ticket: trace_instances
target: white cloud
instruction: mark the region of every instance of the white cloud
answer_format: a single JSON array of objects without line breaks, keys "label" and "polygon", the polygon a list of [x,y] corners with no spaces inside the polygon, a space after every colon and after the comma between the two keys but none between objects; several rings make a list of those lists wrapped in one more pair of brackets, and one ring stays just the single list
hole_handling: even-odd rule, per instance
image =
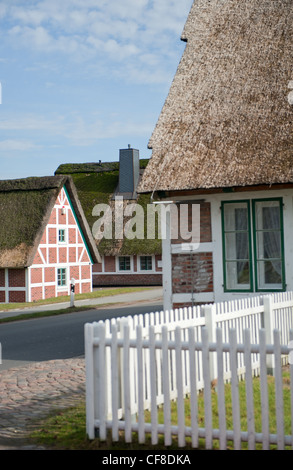
[{"label": "white cloud", "polygon": [[38,148],[38,145],[33,143],[34,140],[42,138],[48,141],[53,135],[56,142],[58,136],[64,138],[70,145],[79,146],[89,146],[101,139],[116,138],[125,135],[139,136],[150,135],[154,124],[142,121],[128,119],[122,120],[116,116],[111,116],[111,119],[103,119],[92,114],[86,117],[75,113],[66,117],[62,116],[52,116],[50,120],[41,115],[23,115],[13,118],[7,118],[0,121],[0,130],[7,135],[12,132],[25,133],[32,141],[7,139],[0,142],[0,150],[28,150]]},{"label": "white cloud", "polygon": [[27,141],[15,140],[11,140],[7,139],[7,140],[0,141],[0,151],[26,151],[33,150],[41,148],[40,146],[33,143],[34,142]]},{"label": "white cloud", "polygon": [[59,116],[60,117],[55,117],[49,120],[39,115],[20,115],[16,117],[4,117],[0,122],[0,130],[5,131],[41,131],[45,130],[49,133],[56,133],[60,132],[64,124],[64,118]]},{"label": "white cloud", "polygon": [[148,78],[151,73],[153,83],[170,70],[170,62],[174,59],[172,46],[170,41],[175,39],[179,45],[179,40],[192,0],[152,0],[113,0],[109,1],[103,0],[55,0],[38,0],[28,5],[23,0],[16,3],[12,1],[12,5],[8,4],[1,14],[8,19],[9,30],[9,36],[16,48],[29,48],[37,52],[49,54],[57,52],[72,60],[90,63],[95,60],[100,63],[105,71],[109,59],[118,65],[123,61],[131,58],[136,61],[131,64],[131,70],[137,70],[132,75],[133,79],[145,76],[145,83],[149,82]]}]

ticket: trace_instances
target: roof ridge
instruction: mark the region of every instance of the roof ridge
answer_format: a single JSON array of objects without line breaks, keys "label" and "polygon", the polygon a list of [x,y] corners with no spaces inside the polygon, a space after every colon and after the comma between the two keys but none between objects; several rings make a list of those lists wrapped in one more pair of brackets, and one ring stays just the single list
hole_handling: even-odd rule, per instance
[{"label": "roof ridge", "polygon": [[31,177],[14,179],[6,180],[0,180],[0,192],[19,191],[26,191],[48,189],[52,189],[60,187],[60,185],[64,183],[68,177],[67,175],[55,175],[57,176],[37,177]]}]

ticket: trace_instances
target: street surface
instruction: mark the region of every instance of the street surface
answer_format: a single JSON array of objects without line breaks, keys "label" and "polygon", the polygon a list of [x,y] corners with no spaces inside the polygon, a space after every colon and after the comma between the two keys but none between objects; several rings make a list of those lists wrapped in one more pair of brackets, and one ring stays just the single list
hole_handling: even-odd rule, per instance
[{"label": "street surface", "polygon": [[[161,299],[155,299],[151,301],[138,302],[133,305],[124,305],[120,304],[101,307],[95,310],[90,309],[86,311],[49,317],[34,319],[17,321],[0,325],[0,340],[2,352],[2,364],[0,364],[0,371],[6,370],[12,367],[22,366],[34,362],[38,362],[79,357],[84,355],[84,324],[88,322],[100,321],[109,318],[146,313],[162,309],[162,304],[157,301]],[[115,298],[111,298],[112,302]]]}]

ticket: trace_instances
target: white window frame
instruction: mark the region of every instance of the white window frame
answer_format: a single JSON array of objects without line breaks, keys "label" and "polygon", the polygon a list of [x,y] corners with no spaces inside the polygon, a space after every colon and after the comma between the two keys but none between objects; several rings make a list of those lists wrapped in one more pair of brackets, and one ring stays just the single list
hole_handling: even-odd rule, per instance
[{"label": "white window frame", "polygon": [[[67,243],[67,232],[66,228],[58,228],[58,244],[63,244],[63,245]],[[63,232],[64,234],[64,240],[60,240],[60,233]]]},{"label": "white window frame", "polygon": [[[153,273],[155,270],[155,257],[152,255],[139,255],[138,258],[138,271],[141,273]],[[143,257],[147,257],[151,258],[152,265],[151,269],[142,269],[141,266],[141,258],[145,258]]]},{"label": "white window frame", "polygon": [[[65,292],[68,288],[68,271],[67,267],[63,266],[60,266],[56,268],[56,273],[57,285],[57,289],[60,291],[64,290]],[[63,285],[59,285],[59,270],[64,270],[65,272],[65,284]]]},{"label": "white window frame", "polygon": [[[128,255],[124,256],[117,256],[116,259],[116,271],[120,273],[127,273],[125,274],[133,273],[133,257]],[[130,260],[130,269],[128,270],[120,269],[120,258],[129,258]]]}]

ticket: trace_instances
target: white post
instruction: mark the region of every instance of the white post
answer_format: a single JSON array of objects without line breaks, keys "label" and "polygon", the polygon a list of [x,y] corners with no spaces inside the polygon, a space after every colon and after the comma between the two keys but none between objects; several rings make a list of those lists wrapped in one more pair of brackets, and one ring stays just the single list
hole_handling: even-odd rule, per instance
[{"label": "white post", "polygon": [[[216,314],[215,305],[213,304],[208,304],[203,307],[203,313],[205,320],[205,325],[207,329],[208,333],[209,342],[212,343],[216,343]],[[211,380],[213,380],[217,378],[217,360],[216,353],[211,353],[210,356],[210,376]]]},{"label": "white post", "polygon": [[85,360],[86,382],[86,431],[89,439],[95,439],[95,427],[94,423],[95,419],[94,394],[94,371],[93,348],[93,344],[94,334],[93,325],[87,323],[84,328],[85,344]]},{"label": "white post", "polygon": [[[264,325],[266,340],[267,345],[274,345],[273,331],[274,333],[274,316],[273,297],[268,295],[269,296],[264,296],[263,300],[264,308]],[[274,356],[267,354],[267,371],[269,375],[274,375],[275,365]]]},{"label": "white post", "polygon": [[74,278],[71,279],[70,292],[70,307],[74,307],[74,303],[75,289],[75,282],[76,282]]},{"label": "white post", "polygon": [[[163,283],[163,296],[164,310],[172,310],[172,266],[171,243],[171,228],[170,230],[171,217],[170,210],[166,210],[165,215],[166,219],[165,219],[164,236],[162,236],[162,261],[163,271],[162,275]],[[164,220],[161,220],[162,225],[163,224]]]}]

